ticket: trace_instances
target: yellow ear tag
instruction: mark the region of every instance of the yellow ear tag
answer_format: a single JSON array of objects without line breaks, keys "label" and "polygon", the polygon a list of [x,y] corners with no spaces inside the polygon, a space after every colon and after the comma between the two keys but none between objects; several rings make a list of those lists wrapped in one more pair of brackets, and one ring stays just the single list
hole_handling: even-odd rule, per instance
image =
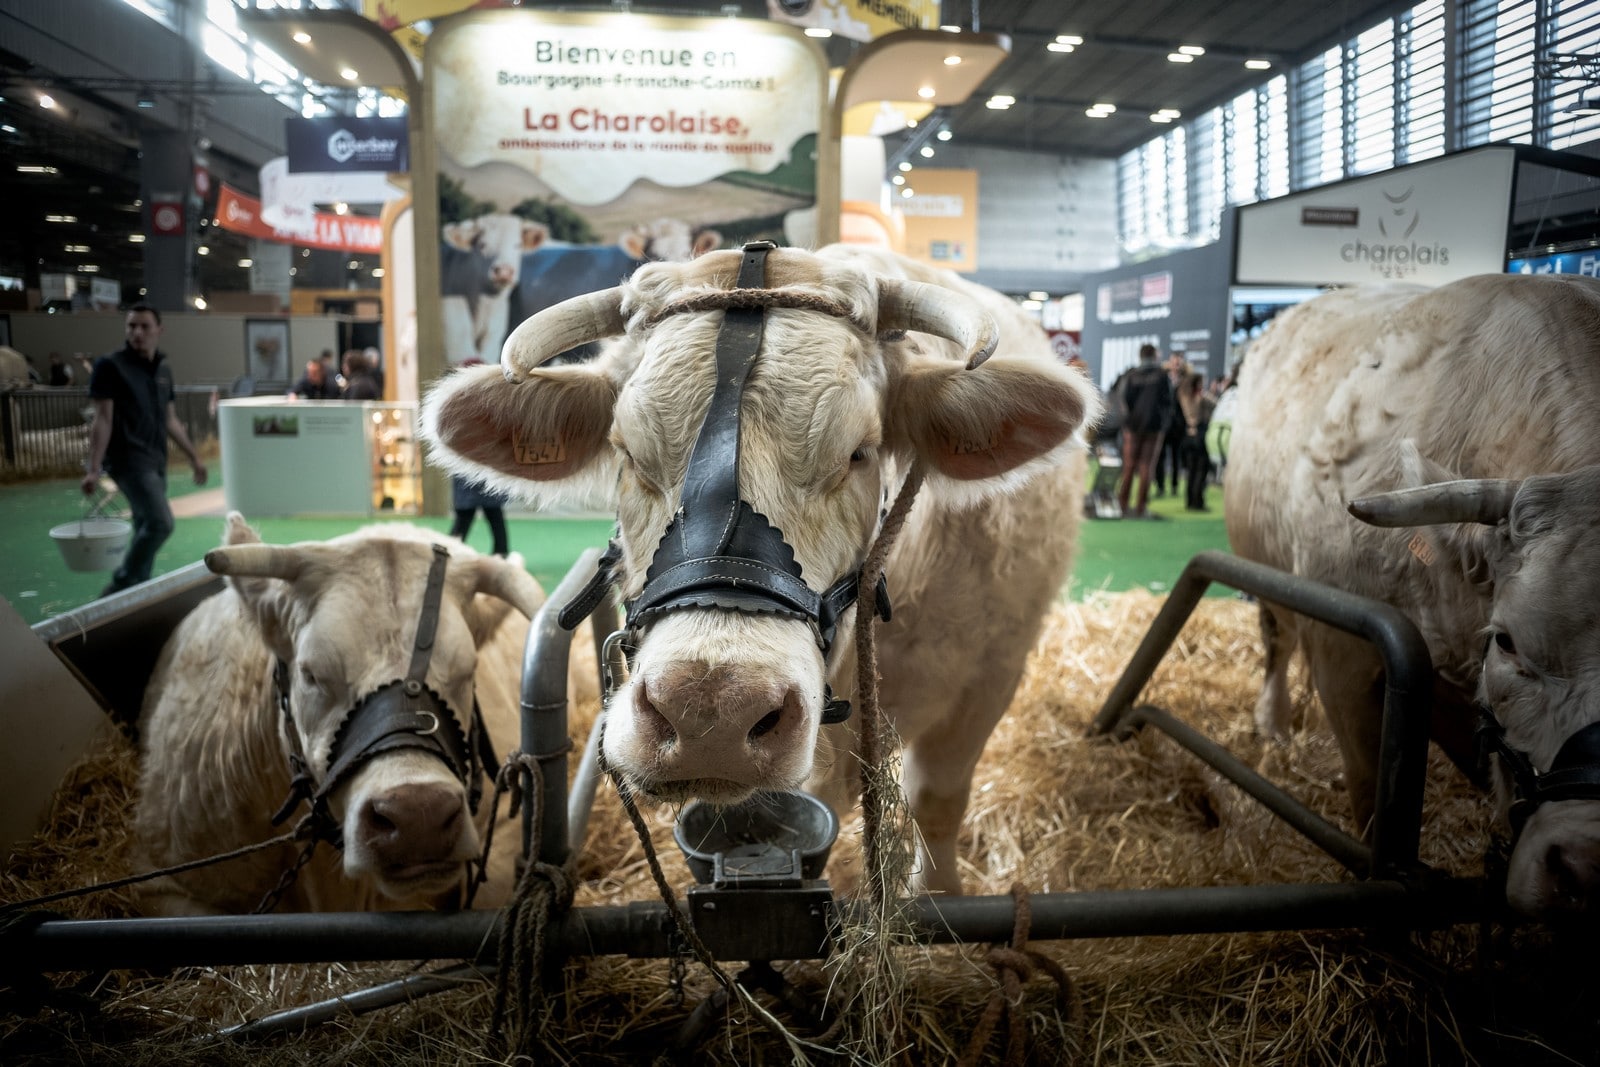
[{"label": "yellow ear tag", "polygon": [[1408,548],[1412,555],[1425,566],[1433,566],[1436,560],[1436,554],[1432,546],[1426,539],[1421,532],[1416,532],[1408,544]]},{"label": "yellow ear tag", "polygon": [[537,443],[525,443],[517,431],[512,431],[512,443],[515,460],[518,464],[529,465],[545,465],[565,462],[566,458],[565,442],[557,438]]}]

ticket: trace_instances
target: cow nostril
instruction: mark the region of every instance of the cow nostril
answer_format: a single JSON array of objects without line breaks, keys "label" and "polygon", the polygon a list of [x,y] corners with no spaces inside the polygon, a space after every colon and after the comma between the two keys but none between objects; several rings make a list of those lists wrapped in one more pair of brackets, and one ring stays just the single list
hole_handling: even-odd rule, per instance
[{"label": "cow nostril", "polygon": [[397,831],[397,825],[391,820],[373,807],[369,807],[366,811],[369,828],[376,834],[391,834]]},{"label": "cow nostril", "polygon": [[781,719],[783,709],[781,707],[771,711],[756,723],[749,731],[748,735],[749,739],[754,740],[776,729]]},{"label": "cow nostril", "polygon": [[634,716],[636,729],[641,737],[656,745],[664,745],[674,741],[677,735],[669,720],[661,713],[650,698],[645,686],[641,684],[635,687]]}]

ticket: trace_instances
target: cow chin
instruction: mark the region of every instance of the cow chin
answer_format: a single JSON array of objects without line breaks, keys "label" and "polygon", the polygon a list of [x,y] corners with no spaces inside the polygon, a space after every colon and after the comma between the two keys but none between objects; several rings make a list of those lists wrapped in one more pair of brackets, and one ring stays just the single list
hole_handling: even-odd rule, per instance
[{"label": "cow chin", "polygon": [[358,770],[347,787],[335,793],[334,811],[342,811],[345,875],[356,881],[369,881],[389,900],[418,902],[445,893],[460,883],[466,863],[477,856],[482,848],[462,785],[440,759],[415,749],[382,753]]},{"label": "cow chin", "polygon": [[669,803],[699,798],[723,805],[736,803],[755,792],[799,789],[812,769],[824,687],[823,662],[809,626],[796,620],[736,615],[723,611],[686,610],[655,623],[639,646],[629,681],[614,694],[607,712],[602,753],[640,795]]},{"label": "cow chin", "polygon": [[1506,885],[1507,900],[1511,907],[1530,918],[1547,922],[1574,922],[1592,926],[1600,914],[1600,829],[1600,802],[1584,800],[1548,802],[1537,809],[1529,818],[1515,844],[1509,861]]}]

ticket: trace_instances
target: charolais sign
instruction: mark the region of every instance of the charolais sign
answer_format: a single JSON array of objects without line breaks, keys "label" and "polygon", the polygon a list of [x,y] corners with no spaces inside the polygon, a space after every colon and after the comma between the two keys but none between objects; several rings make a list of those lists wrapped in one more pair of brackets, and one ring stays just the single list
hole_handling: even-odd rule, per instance
[{"label": "charolais sign", "polygon": [[440,289],[446,359],[496,362],[509,326],[566,297],[613,286],[648,259],[678,259],[764,237],[787,243],[810,240],[817,197],[817,151],[827,87],[826,59],[814,43],[792,28],[748,20],[553,14],[522,9],[469,14],[439,26],[429,40],[423,79],[432,95],[427,114],[438,159],[441,266]]},{"label": "charolais sign", "polygon": [[409,170],[409,154],[407,120],[403,117],[375,117],[326,116],[314,118],[291,117],[284,120],[289,173],[356,171],[402,172]]}]

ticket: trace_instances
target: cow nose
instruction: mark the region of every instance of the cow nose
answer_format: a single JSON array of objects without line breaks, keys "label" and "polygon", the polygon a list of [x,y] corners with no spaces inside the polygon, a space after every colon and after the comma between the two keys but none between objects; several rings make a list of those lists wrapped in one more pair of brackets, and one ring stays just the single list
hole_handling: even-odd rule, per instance
[{"label": "cow nose", "polygon": [[419,783],[393,787],[370,798],[361,811],[357,829],[364,843],[384,865],[406,865],[442,862],[452,857],[463,827],[463,804],[459,791],[440,783]]},{"label": "cow nose", "polygon": [[494,284],[500,287],[508,286],[514,281],[515,273],[514,268],[508,265],[501,264],[494,266],[491,270],[491,279]]},{"label": "cow nose", "polygon": [[650,676],[636,690],[636,725],[659,745],[676,739],[690,745],[713,734],[723,737],[740,736],[752,745],[786,732],[783,727],[803,715],[799,693],[763,672],[736,664],[710,667],[700,662],[675,664]]},{"label": "cow nose", "polygon": [[1560,844],[1551,844],[1545,855],[1545,873],[1549,881],[1550,899],[1554,910],[1572,917],[1588,913],[1591,901],[1600,890],[1600,867],[1595,864],[1594,857],[1586,855],[1580,849],[1564,847]]}]

